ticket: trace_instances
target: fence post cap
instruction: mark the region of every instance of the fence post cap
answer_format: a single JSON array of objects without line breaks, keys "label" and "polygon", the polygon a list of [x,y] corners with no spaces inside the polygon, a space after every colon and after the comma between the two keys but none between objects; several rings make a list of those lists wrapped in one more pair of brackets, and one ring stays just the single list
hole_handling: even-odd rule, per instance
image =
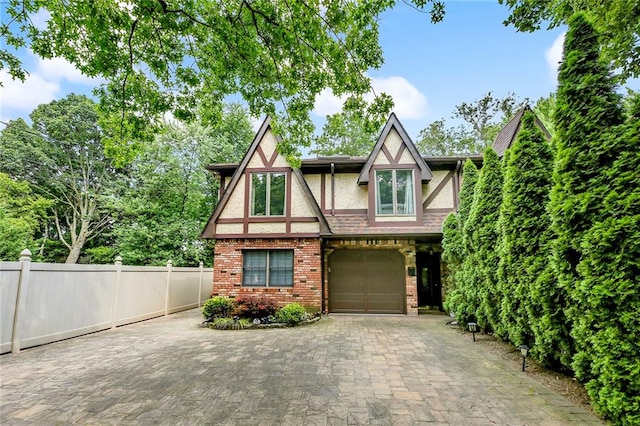
[{"label": "fence post cap", "polygon": [[167,266],[171,266],[172,264],[172,260],[168,260],[167,262]]},{"label": "fence post cap", "polygon": [[203,261],[201,261],[200,260],[199,265],[200,268],[204,267],[204,265]]},{"label": "fence post cap", "polygon": [[22,252],[21,250],[19,261],[31,261],[32,253],[28,248],[25,248]]},{"label": "fence post cap", "polygon": [[116,256],[115,260],[115,264],[122,264],[122,260],[123,260],[121,256],[119,255],[117,256]]}]

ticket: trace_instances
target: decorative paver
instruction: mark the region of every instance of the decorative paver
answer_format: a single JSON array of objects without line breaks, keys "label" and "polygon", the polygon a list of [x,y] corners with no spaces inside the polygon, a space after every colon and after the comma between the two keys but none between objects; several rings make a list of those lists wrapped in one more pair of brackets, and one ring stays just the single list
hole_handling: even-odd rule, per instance
[{"label": "decorative paver", "polygon": [[603,424],[596,417],[533,380],[498,357],[475,347],[471,339],[464,339],[445,325],[448,317],[435,315],[414,317],[394,316],[332,316],[308,327],[262,330],[218,331],[199,327],[200,314],[197,309],[169,316],[6,355],[0,356],[0,424],[114,424],[335,425],[412,425],[416,424],[495,425],[590,425]]}]

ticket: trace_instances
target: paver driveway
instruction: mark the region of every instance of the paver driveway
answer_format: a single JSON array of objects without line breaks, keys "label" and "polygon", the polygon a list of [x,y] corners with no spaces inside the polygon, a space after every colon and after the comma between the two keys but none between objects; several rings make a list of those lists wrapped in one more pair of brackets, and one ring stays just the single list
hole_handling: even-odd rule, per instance
[{"label": "paver driveway", "polygon": [[513,425],[600,424],[598,419],[509,366],[500,358],[476,349],[473,343],[445,326],[446,316],[333,316],[311,326],[288,329],[217,331],[197,327],[201,317],[197,309],[170,316],[7,355],[1,357],[0,424],[236,424],[241,425],[262,424],[498,424]]}]

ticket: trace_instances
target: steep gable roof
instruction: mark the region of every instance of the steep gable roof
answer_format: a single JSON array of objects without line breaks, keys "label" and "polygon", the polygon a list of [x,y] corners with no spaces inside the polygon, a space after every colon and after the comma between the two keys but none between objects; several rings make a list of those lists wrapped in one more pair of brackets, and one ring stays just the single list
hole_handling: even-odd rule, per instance
[{"label": "steep gable roof", "polygon": [[[206,225],[201,235],[202,238],[214,238],[214,225],[227,204],[233,192],[236,188],[246,168],[268,130],[270,130],[271,117],[267,116],[258,131],[245,155],[233,174],[229,183]],[[292,169],[292,173],[296,178],[302,188],[305,195],[316,215],[320,223],[320,234],[329,233],[330,229],[328,224],[299,169]],[[278,135],[274,135],[279,143],[282,139]]]},{"label": "steep gable roof", "polygon": [[[493,147],[497,154],[501,157],[503,156],[505,151],[513,144],[520,130],[522,117],[526,111],[532,111],[528,105],[524,105],[514,116],[499,132],[493,144]],[[547,140],[548,140],[552,137],[546,128],[534,113],[535,119],[535,123],[543,132]]]},{"label": "steep gable roof", "polygon": [[432,178],[432,174],[424,159],[420,154],[404,128],[394,113],[391,113],[374,148],[368,157],[358,179],[358,184],[367,184],[369,181],[369,173],[378,154],[382,148],[391,130],[395,129],[398,133],[402,141],[418,166],[420,170],[422,181],[427,181]]}]

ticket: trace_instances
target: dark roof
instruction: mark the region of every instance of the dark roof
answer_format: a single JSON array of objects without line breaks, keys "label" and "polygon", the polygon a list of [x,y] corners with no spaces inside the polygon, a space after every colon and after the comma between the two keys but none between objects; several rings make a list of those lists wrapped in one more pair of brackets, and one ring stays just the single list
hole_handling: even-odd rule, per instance
[{"label": "dark roof", "polygon": [[440,210],[432,212],[427,209],[424,214],[424,225],[406,226],[399,226],[395,225],[385,226],[369,226],[369,218],[367,214],[342,215],[325,215],[327,221],[331,229],[331,234],[324,237],[337,237],[352,236],[357,237],[380,236],[429,236],[442,234],[442,224],[446,218],[451,212]]},{"label": "dark roof", "polygon": [[[493,144],[493,147],[497,154],[501,157],[503,156],[505,151],[512,145],[515,140],[520,129],[522,117],[527,110],[533,112],[529,106],[525,104],[514,116],[499,132]],[[547,140],[551,138],[550,134],[542,123],[534,113],[535,121],[536,125],[542,130]]]}]

